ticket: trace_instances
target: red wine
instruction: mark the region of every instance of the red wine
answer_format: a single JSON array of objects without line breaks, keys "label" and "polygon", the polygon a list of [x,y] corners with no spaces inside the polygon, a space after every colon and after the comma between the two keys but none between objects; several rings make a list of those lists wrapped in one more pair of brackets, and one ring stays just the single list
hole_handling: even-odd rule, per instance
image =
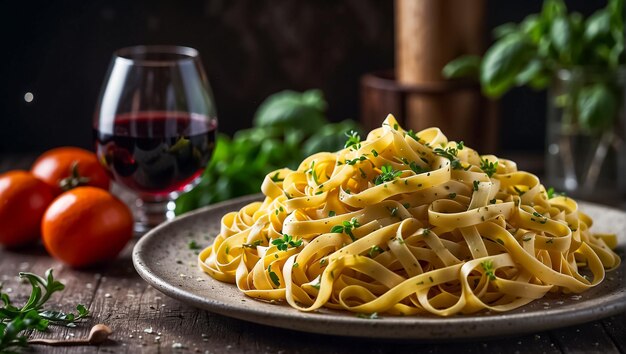
[{"label": "red wine", "polygon": [[115,117],[112,128],[107,131],[95,129],[96,151],[100,160],[104,163],[114,180],[137,192],[154,195],[163,195],[182,190],[199,176],[210,158],[215,145],[217,121],[197,114],[177,112],[155,112],[148,111],[120,115]]}]

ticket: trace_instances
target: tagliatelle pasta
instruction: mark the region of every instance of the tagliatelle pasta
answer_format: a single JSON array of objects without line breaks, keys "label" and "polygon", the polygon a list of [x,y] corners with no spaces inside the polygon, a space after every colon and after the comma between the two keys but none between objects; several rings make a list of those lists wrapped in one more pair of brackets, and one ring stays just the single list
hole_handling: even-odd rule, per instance
[{"label": "tagliatelle pasta", "polygon": [[591,234],[592,219],[582,212],[571,198],[550,195],[535,175],[518,170],[515,162],[490,155],[480,155],[470,148],[448,140],[438,128],[431,128],[416,133],[402,129],[390,114],[381,127],[372,131],[363,142],[356,133],[349,136],[346,148],[335,153],[319,153],[306,158],[296,171],[282,169],[268,174],[261,188],[266,198],[223,216],[220,231],[212,244],[199,254],[199,264],[203,271],[219,281],[234,283],[244,294],[257,299],[283,301],[302,311],[312,311],[324,307],[368,314],[417,315],[430,313],[443,316],[484,310],[508,311],[540,298],[549,292],[580,293],[600,283],[607,269],[615,269],[621,261],[602,238]]}]

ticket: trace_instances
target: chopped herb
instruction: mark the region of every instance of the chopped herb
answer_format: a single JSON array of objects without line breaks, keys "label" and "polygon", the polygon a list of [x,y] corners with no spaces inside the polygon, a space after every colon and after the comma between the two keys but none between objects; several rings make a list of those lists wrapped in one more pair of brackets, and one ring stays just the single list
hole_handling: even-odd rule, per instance
[{"label": "chopped herb", "polygon": [[491,177],[497,172],[498,162],[496,161],[495,163],[481,158],[480,163],[480,167],[482,171],[486,173],[489,177]]},{"label": "chopped herb", "polygon": [[375,185],[379,185],[385,182],[391,181],[401,175],[402,171],[395,171],[390,165],[386,165],[381,167],[381,169],[382,173],[374,180]]},{"label": "chopped herb", "polygon": [[494,199],[493,199],[489,201],[491,205],[492,204],[496,204],[497,200],[495,197]]},{"label": "chopped herb", "polygon": [[365,171],[361,168],[359,166],[359,170],[360,172],[361,178],[366,179],[367,179],[367,175]]},{"label": "chopped herb", "polygon": [[229,253],[230,247],[227,245],[226,244],[225,253],[226,254],[228,255]]},{"label": "chopped herb", "polygon": [[397,213],[398,209],[397,207],[393,207],[395,208],[391,208],[389,209],[392,217],[395,217]]},{"label": "chopped herb", "polygon": [[425,236],[430,234],[430,229],[428,228],[424,228],[423,231],[423,235],[425,235]]},{"label": "chopped herb", "polygon": [[275,239],[271,242],[272,244],[277,246],[278,249],[282,251],[286,251],[290,247],[299,247],[302,245],[303,241],[302,239],[296,240],[298,241],[293,240],[292,236],[287,234],[283,234],[283,238],[281,239]]},{"label": "chopped herb", "polygon": [[497,240],[496,238],[496,242],[502,245],[504,245],[504,241],[503,240],[498,238]]},{"label": "chopped herb", "polygon": [[429,280],[430,280],[432,284],[434,282],[434,278],[433,280],[432,276],[429,276]]},{"label": "chopped herb", "polygon": [[342,225],[336,225],[331,228],[330,232],[333,233],[345,233],[350,236],[350,237],[354,242],[356,240],[352,232],[352,230],[360,226],[358,219],[353,217],[350,221],[344,221],[343,220]]},{"label": "chopped herb", "polygon": [[456,193],[451,193],[448,195],[449,199],[455,199],[457,195]]},{"label": "chopped herb", "polygon": [[330,217],[334,217],[336,214],[336,212],[332,210],[331,209],[328,213],[329,218]]},{"label": "chopped herb", "polygon": [[371,151],[374,157],[378,157],[378,152],[374,149],[371,150]]},{"label": "chopped herb", "polygon": [[399,126],[396,122],[394,125],[394,130],[396,130],[397,131],[399,127]]},{"label": "chopped herb", "polygon": [[347,188],[347,189],[344,190],[345,193],[350,194],[351,194],[351,190]]},{"label": "chopped herb", "polygon": [[404,203],[403,206],[407,209],[411,208],[410,207],[410,204],[408,203]]},{"label": "chopped herb", "polygon": [[280,179],[279,176],[279,172],[276,172],[271,178],[272,181],[275,182],[280,182],[284,181],[284,179]]},{"label": "chopped herb", "polygon": [[261,244],[263,242],[260,240],[256,240],[251,243],[246,243],[242,244],[242,247],[249,248],[255,248]]},{"label": "chopped herb", "polygon": [[424,281],[419,281],[421,282],[416,283],[416,285],[423,285],[424,283]]},{"label": "chopped herb", "polygon": [[523,196],[521,195],[525,194],[525,192],[520,190],[517,186],[513,186],[514,190],[517,192],[519,196]]},{"label": "chopped herb", "polygon": [[365,155],[361,155],[360,157],[355,158],[351,160],[348,160],[348,159],[344,162],[348,165],[352,165],[350,166],[357,164],[355,163],[361,162],[367,160],[367,158]]},{"label": "chopped herb", "polygon": [[463,150],[463,142],[460,142],[457,146],[457,148],[449,147],[445,149],[439,148],[435,148],[433,151],[435,154],[446,158],[451,161],[451,165],[453,169],[462,169],[463,167],[461,161],[457,158],[458,150]]},{"label": "chopped herb", "polygon": [[299,267],[299,263],[297,262],[296,261],[293,265],[293,268],[298,268]]},{"label": "chopped herb", "polygon": [[552,239],[548,239],[546,242],[546,244],[551,244],[555,241]]},{"label": "chopped herb", "polygon": [[375,252],[379,254],[382,253],[383,253],[383,249],[376,245],[375,245],[371,247],[368,253],[368,256],[369,254],[370,258],[374,258],[375,255],[374,254]]},{"label": "chopped herb", "polygon": [[378,319],[380,318],[376,312],[375,312],[371,314],[358,313],[356,316],[359,318],[368,319]]},{"label": "chopped herb", "polygon": [[473,189],[474,191],[478,191],[479,184],[480,182],[476,180],[474,180],[473,183]]},{"label": "chopped herb", "polygon": [[420,139],[412,129],[406,132],[406,134],[410,136],[412,138],[418,142],[420,141]]},{"label": "chopped herb", "polygon": [[321,285],[321,284],[319,280],[316,284],[312,284],[311,286],[317,289],[318,290],[319,290]]},{"label": "chopped herb", "polygon": [[319,263],[321,264],[319,265],[323,265],[322,266],[326,264],[327,260],[328,259],[322,258]]},{"label": "chopped herb", "polygon": [[405,244],[405,242],[401,235],[399,235],[394,239],[400,244]]},{"label": "chopped herb", "polygon": [[345,134],[348,138],[344,146],[346,148],[351,148],[355,150],[359,150],[361,146],[360,141],[361,143],[361,138],[357,131],[353,130],[351,130],[345,133]]},{"label": "chopped herb", "polygon": [[279,278],[277,274],[271,270],[271,265],[272,264],[268,265],[268,272],[271,280],[274,284],[275,286],[279,287],[280,285],[280,283]]},{"label": "chopped herb", "polygon": [[412,160],[409,164],[410,169],[417,174],[419,174],[430,171],[426,168],[423,168],[417,164],[413,161]]},{"label": "chopped herb", "polygon": [[523,238],[523,242],[524,240],[526,242],[531,240],[533,238],[530,237],[526,237],[528,238]]},{"label": "chopped herb", "polygon": [[482,262],[481,261],[481,265],[484,271],[485,271],[485,275],[487,275],[490,281],[496,280],[496,277],[494,273],[493,264],[492,260],[487,260]]},{"label": "chopped herb", "polygon": [[189,241],[188,246],[189,249],[194,250],[198,250],[202,248],[197,244],[195,240],[191,240],[193,241]]}]

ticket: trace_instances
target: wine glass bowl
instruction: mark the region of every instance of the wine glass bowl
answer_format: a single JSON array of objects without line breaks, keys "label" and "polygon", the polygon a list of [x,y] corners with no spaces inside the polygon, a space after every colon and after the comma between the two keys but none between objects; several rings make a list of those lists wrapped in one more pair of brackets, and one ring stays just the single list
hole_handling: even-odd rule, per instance
[{"label": "wine glass bowl", "polygon": [[115,52],[103,87],[94,117],[94,136],[97,155],[115,182],[137,193],[136,223],[135,228],[137,232],[142,232],[173,216],[173,201],[180,193],[190,189],[196,184],[213,151],[217,126],[217,119],[212,94],[197,51],[191,48],[174,46],[138,46],[121,49]]}]

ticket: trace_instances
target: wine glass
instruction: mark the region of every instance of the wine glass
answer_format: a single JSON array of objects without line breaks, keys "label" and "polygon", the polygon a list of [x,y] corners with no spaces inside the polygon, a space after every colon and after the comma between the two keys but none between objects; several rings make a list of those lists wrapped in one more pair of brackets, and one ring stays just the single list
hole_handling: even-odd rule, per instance
[{"label": "wine glass", "polygon": [[135,232],[142,233],[173,216],[174,200],[180,193],[188,190],[198,183],[204,167],[210,158],[215,144],[217,121],[214,99],[196,49],[177,46],[135,46],[117,50],[114,54],[103,86],[94,116],[94,131],[96,152],[100,161],[107,169],[115,182],[137,193]]}]

